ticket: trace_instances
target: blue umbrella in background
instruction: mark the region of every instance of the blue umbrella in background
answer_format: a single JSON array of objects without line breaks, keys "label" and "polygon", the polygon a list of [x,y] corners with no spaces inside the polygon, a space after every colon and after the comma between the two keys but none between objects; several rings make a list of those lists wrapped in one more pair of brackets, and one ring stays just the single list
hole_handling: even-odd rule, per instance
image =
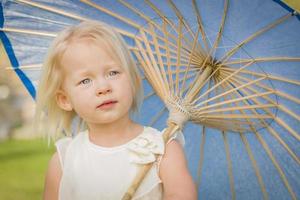
[{"label": "blue umbrella in background", "polygon": [[[66,27],[87,19],[101,20],[113,26],[121,33],[135,57],[143,75],[145,96],[141,114],[136,120],[140,123],[153,126],[161,130],[166,127],[169,113],[165,103],[167,99],[171,100],[171,104],[180,107],[189,119],[183,130],[186,142],[185,149],[190,171],[198,187],[199,199],[300,199],[300,145],[299,141],[300,103],[300,31],[299,2],[293,1],[289,2],[260,0],[226,1],[215,0],[207,1],[128,1],[76,1],[16,0],[1,2],[1,60],[7,59],[10,66],[0,66],[15,71],[33,98],[45,54],[50,43],[59,31]],[[166,98],[166,91],[173,98]]]}]

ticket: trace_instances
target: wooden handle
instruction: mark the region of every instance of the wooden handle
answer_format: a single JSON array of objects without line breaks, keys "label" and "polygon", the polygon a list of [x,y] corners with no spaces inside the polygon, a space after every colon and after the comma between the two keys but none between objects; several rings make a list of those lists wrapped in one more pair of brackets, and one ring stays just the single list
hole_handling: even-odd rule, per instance
[{"label": "wooden handle", "polygon": [[[142,165],[130,186],[127,191],[122,198],[122,200],[131,200],[135,193],[138,188],[148,172],[151,168],[153,166],[154,162],[148,164]],[[166,144],[166,143],[172,134],[179,129],[179,126],[173,123],[170,123],[163,134],[164,143]],[[156,155],[156,159],[158,156],[160,155]]]},{"label": "wooden handle", "polygon": [[128,200],[132,199],[132,198],[135,193],[137,189],[148,172],[151,168],[152,167],[152,163],[150,163],[148,164],[142,165],[137,174],[135,178],[131,184],[131,185],[123,197],[122,200]]}]

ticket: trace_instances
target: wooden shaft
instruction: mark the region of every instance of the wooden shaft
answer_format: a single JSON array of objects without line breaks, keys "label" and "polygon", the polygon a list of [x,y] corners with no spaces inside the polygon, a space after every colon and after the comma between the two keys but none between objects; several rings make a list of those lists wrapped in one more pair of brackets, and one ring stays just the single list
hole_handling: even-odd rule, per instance
[{"label": "wooden shaft", "polygon": [[[153,165],[154,161],[153,163],[146,164],[141,166],[141,167],[136,175],[136,176],[131,185],[128,189],[124,196],[123,195],[122,200],[128,200],[132,199],[136,191],[143,180]],[[167,128],[166,129],[163,134],[164,143],[166,144],[172,134],[174,134],[179,128],[179,126],[173,123],[169,123]],[[156,157],[157,159],[159,155],[156,155]]]},{"label": "wooden shaft", "polygon": [[187,95],[186,97],[189,102],[192,101],[201,89],[203,87],[203,83],[204,83],[211,73],[212,72],[212,68],[208,66],[207,66],[201,74],[200,76],[195,78],[197,80],[190,90],[189,90]]},{"label": "wooden shaft", "polygon": [[151,168],[152,167],[152,163],[150,163],[148,164],[142,165],[142,166],[139,170],[136,176],[131,185],[131,186],[127,191],[123,197],[122,200],[128,200],[132,199],[132,198],[135,193],[137,189],[148,172]]}]

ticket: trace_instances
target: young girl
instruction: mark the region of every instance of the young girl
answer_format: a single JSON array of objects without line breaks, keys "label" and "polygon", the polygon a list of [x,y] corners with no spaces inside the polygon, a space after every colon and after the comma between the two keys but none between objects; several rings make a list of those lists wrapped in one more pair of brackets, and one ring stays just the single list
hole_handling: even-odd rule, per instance
[{"label": "young girl", "polygon": [[[165,147],[160,132],[153,128],[140,125],[130,119],[131,112],[137,111],[141,102],[142,92],[141,80],[134,62],[120,35],[109,26],[103,23],[88,21],[67,29],[59,34],[50,48],[39,85],[37,100],[37,120],[45,122],[47,133],[56,139],[58,134],[64,131],[69,137],[73,118],[79,116],[86,126],[86,130],[78,133],[74,138],[70,137],[61,138],[56,143],[57,151],[50,160],[45,183],[44,200],[53,200],[57,199],[66,200],[119,200],[128,189],[141,164],[155,163],[138,189],[133,199],[149,199],[153,200],[160,199],[181,199],[185,200],[196,199],[196,191],[191,177],[188,171],[182,147],[173,137]],[[159,154],[159,159],[155,160],[155,154]]]}]

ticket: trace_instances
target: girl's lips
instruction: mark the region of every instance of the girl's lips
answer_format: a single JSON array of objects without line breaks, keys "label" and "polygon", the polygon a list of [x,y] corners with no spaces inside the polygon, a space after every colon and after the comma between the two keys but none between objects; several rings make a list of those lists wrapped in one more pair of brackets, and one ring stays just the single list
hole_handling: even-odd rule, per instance
[{"label": "girl's lips", "polygon": [[98,106],[96,107],[99,108],[107,108],[112,106],[116,103],[118,102],[116,101],[108,100],[110,101],[106,101],[101,104]]}]

